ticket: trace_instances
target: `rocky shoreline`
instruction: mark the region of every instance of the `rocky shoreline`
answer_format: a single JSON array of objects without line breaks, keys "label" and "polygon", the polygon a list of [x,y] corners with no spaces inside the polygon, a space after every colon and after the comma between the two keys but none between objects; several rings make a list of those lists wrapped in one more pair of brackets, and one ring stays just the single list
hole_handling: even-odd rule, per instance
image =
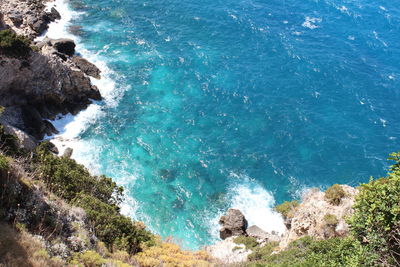
[{"label": "rocky shoreline", "polygon": [[[90,77],[100,80],[100,71],[96,66],[80,56],[76,54],[74,41],[69,39],[60,39],[54,40],[46,37],[41,41],[34,41],[35,37],[44,35],[50,23],[61,18],[59,13],[54,6],[46,12],[46,2],[41,0],[22,1],[18,0],[0,0],[0,30],[8,29],[13,32],[30,40],[31,48],[27,56],[17,57],[0,53],[0,105],[6,108],[0,119],[9,134],[15,135],[19,138],[23,137],[20,143],[23,147],[25,143],[36,144],[45,137],[58,132],[49,120],[54,120],[58,114],[65,115],[69,113],[74,115],[88,107],[92,100],[102,100],[101,95],[97,87],[91,84]],[[26,149],[31,151],[31,144]]]},{"label": "rocky shoreline", "polygon": [[221,217],[219,222],[222,227],[220,230],[220,238],[223,240],[211,246],[206,247],[206,251],[213,257],[226,264],[246,262],[249,256],[253,251],[242,244],[234,240],[239,237],[248,237],[252,238],[259,248],[272,243],[276,244],[274,251],[277,253],[288,248],[290,243],[306,236],[321,240],[337,237],[346,237],[349,233],[349,227],[346,221],[353,213],[353,209],[354,199],[359,190],[347,185],[336,185],[343,190],[344,194],[340,199],[339,203],[331,203],[327,197],[327,193],[323,192],[318,189],[312,189],[304,193],[301,203],[297,206],[291,208],[290,212],[290,216],[283,216],[285,220],[286,230],[283,234],[272,232],[267,232],[255,225],[248,227],[248,223],[245,217],[241,211],[236,209],[229,209],[225,215]]}]

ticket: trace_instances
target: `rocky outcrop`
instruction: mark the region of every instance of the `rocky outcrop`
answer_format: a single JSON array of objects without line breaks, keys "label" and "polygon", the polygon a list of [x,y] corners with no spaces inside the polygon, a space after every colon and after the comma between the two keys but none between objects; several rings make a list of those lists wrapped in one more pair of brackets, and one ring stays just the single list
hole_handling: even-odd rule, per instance
[{"label": "rocky outcrop", "polygon": [[53,46],[56,51],[67,56],[73,56],[75,52],[75,46],[76,46],[73,40],[69,39],[61,38],[63,39],[56,39],[50,40],[51,46]]},{"label": "rocky outcrop", "polygon": [[220,238],[224,240],[225,239],[229,237],[234,236],[246,235],[246,231],[248,224],[248,223],[241,211],[236,209],[229,209],[226,215],[222,216],[219,221],[219,223],[223,226],[220,230]]},{"label": "rocky outcrop", "polygon": [[97,79],[100,79],[100,75],[101,71],[97,68],[97,66],[83,58],[78,56],[74,56],[72,59],[72,61],[76,66],[78,68],[87,75],[93,77]]},{"label": "rocky outcrop", "polygon": [[219,266],[243,262],[247,260],[248,255],[252,253],[252,250],[247,250],[243,244],[236,244],[234,241],[234,237],[230,237],[226,239],[215,244],[211,246],[206,247],[205,250],[210,256],[221,261],[221,265],[217,265]]},{"label": "rocky outcrop", "polygon": [[287,247],[290,242],[307,235],[318,239],[324,239],[337,236],[344,236],[348,234],[349,228],[345,220],[352,215],[353,211],[352,207],[354,203],[354,198],[358,191],[354,188],[346,185],[341,185],[346,195],[341,200],[339,205],[335,205],[328,202],[325,197],[325,193],[318,190],[318,189],[309,191],[303,196],[301,204],[295,209],[290,219],[289,228],[285,233],[280,244],[280,248],[283,249]]},{"label": "rocky outcrop", "polygon": [[[60,39],[54,40],[46,38],[42,41],[35,43],[39,51],[33,50],[23,57],[12,57],[0,54],[0,105],[6,108],[0,120],[19,129],[38,140],[42,139],[46,135],[51,135],[58,132],[49,121],[55,118],[57,114],[77,114],[80,110],[84,109],[91,103],[91,99],[100,101],[101,97],[99,90],[91,84],[89,76],[100,78],[100,72],[97,67],[86,60],[75,56],[75,44],[73,40],[67,39]],[[50,12],[46,12],[44,2],[37,0],[24,1],[16,0],[1,1],[0,10],[0,24],[4,20],[5,27],[9,27],[18,34],[32,38],[37,36],[47,28],[48,23],[60,18],[58,11],[53,7]]]},{"label": "rocky outcrop", "polygon": [[246,229],[246,234],[257,239],[257,242],[261,244],[269,242],[279,242],[281,239],[281,235],[277,234],[279,233],[273,232],[269,233],[263,230],[257,226],[255,225],[253,225]]},{"label": "rocky outcrop", "polygon": [[41,34],[48,29],[49,23],[61,17],[57,10],[53,8],[48,12],[45,11],[45,2],[41,0],[32,0],[28,1],[20,0],[2,0],[0,3],[0,13],[2,13],[4,22],[10,27],[18,34],[26,36],[32,39],[36,37]]},{"label": "rocky outcrop", "polygon": [[3,118],[7,122],[25,131],[38,139],[42,139],[45,134],[50,134],[54,133],[54,129],[47,121],[47,119],[54,119],[56,115],[60,113],[65,114],[70,113],[75,114],[86,107],[91,103],[90,99],[100,100],[101,96],[97,88],[91,85],[90,79],[82,72],[77,70],[72,69],[69,65],[63,63],[62,59],[56,56],[49,54],[42,54],[32,51],[30,55],[27,59],[8,58],[0,55],[0,105],[6,107]]},{"label": "rocky outcrop", "polygon": [[13,126],[6,123],[2,123],[4,130],[5,133],[14,136],[16,139],[18,148],[30,152],[34,150],[37,145],[37,141],[34,138],[23,131]]}]

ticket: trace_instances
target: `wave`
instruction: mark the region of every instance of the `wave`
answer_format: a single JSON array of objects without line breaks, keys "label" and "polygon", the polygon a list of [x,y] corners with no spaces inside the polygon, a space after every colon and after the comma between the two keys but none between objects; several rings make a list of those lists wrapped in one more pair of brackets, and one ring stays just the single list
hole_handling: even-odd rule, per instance
[{"label": "wave", "polygon": [[[229,178],[233,186],[227,191],[227,199],[230,208],[238,209],[243,213],[247,220],[249,226],[255,225],[267,232],[275,232],[280,234],[284,234],[285,228],[284,221],[281,215],[274,210],[275,200],[272,194],[263,187],[260,183],[244,174],[237,174],[232,172]],[[209,222],[210,232],[214,238],[214,240],[218,240],[219,235],[217,229],[221,228],[218,224],[219,218],[227,211],[220,211],[217,216]]]}]

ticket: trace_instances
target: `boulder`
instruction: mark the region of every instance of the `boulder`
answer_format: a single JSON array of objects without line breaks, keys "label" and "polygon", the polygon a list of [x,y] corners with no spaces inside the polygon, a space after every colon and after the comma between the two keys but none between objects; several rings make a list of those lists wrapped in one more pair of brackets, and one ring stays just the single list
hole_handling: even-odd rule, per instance
[{"label": "boulder", "polygon": [[19,13],[15,11],[12,12],[8,14],[8,18],[12,21],[15,26],[18,27],[23,23],[23,16]]},{"label": "boulder", "polygon": [[71,158],[71,157],[73,153],[73,149],[69,147],[67,147],[64,152],[63,155],[63,157],[70,158]]},{"label": "boulder", "polygon": [[55,39],[50,41],[52,46],[57,50],[57,52],[70,56],[73,56],[75,52],[75,46],[76,46],[73,40],[64,38],[60,39]]},{"label": "boulder", "polygon": [[267,242],[274,241],[279,242],[281,238],[278,234],[274,232],[268,233],[263,230],[257,226],[255,225],[248,227],[246,231],[247,235],[248,235],[255,238],[259,241],[262,242],[264,242],[269,241]]},{"label": "boulder", "polygon": [[226,215],[222,216],[218,222],[222,225],[222,229],[220,229],[220,238],[224,240],[229,237],[234,236],[246,235],[246,231],[248,224],[248,223],[241,211],[236,209],[229,209]]},{"label": "boulder", "polygon": [[61,19],[61,16],[59,12],[53,7],[52,7],[50,11],[50,13],[47,13],[50,20],[51,21],[53,21]]},{"label": "boulder", "polygon": [[97,66],[83,58],[79,56],[74,56],[72,59],[72,60],[79,69],[87,75],[93,77],[97,79],[100,79],[100,72],[101,72],[97,67]]},{"label": "boulder", "polygon": [[9,124],[3,122],[2,124],[4,128],[5,133],[12,135],[17,139],[17,144],[20,149],[23,149],[29,152],[33,151],[36,147],[37,146],[37,142],[34,137],[33,137],[29,135],[23,131]]}]

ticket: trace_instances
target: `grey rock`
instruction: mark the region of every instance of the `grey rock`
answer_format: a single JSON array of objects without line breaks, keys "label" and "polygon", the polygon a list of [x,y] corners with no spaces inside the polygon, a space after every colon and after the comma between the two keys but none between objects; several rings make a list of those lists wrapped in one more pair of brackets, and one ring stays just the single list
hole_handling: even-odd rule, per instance
[{"label": "grey rock", "polygon": [[270,233],[266,232],[257,226],[255,225],[248,227],[246,231],[246,232],[249,236],[253,237],[262,242],[265,241],[274,241],[279,242],[281,239],[280,235],[274,232]]},{"label": "grey rock", "polygon": [[37,142],[34,138],[23,131],[13,126],[6,123],[2,123],[5,132],[8,134],[15,136],[17,140],[17,144],[20,149],[23,149],[30,152],[34,150],[36,147],[38,143]]},{"label": "grey rock", "polygon": [[57,51],[61,53],[69,56],[73,56],[75,52],[75,46],[76,46],[73,40],[64,38],[60,39],[51,40],[51,44]]},{"label": "grey rock", "polygon": [[220,229],[220,238],[224,240],[225,239],[229,237],[234,236],[246,235],[246,231],[248,224],[248,223],[241,211],[236,209],[229,209],[226,215],[222,216],[218,222],[222,225],[222,229]]},{"label": "grey rock", "polygon": [[91,76],[97,79],[100,79],[100,72],[101,72],[97,67],[97,66],[83,58],[79,56],[74,56],[72,59],[72,60],[79,69],[86,74],[86,75]]},{"label": "grey rock", "polygon": [[66,148],[63,154],[63,157],[71,158],[71,157],[73,153],[73,149],[69,147],[67,148]]},{"label": "grey rock", "polygon": [[23,16],[18,12],[14,11],[8,14],[8,18],[12,21],[15,26],[18,27],[23,23]]},{"label": "grey rock", "polygon": [[48,15],[51,21],[53,21],[61,19],[61,16],[59,12],[53,7],[52,7],[50,11],[50,13],[48,13]]}]

